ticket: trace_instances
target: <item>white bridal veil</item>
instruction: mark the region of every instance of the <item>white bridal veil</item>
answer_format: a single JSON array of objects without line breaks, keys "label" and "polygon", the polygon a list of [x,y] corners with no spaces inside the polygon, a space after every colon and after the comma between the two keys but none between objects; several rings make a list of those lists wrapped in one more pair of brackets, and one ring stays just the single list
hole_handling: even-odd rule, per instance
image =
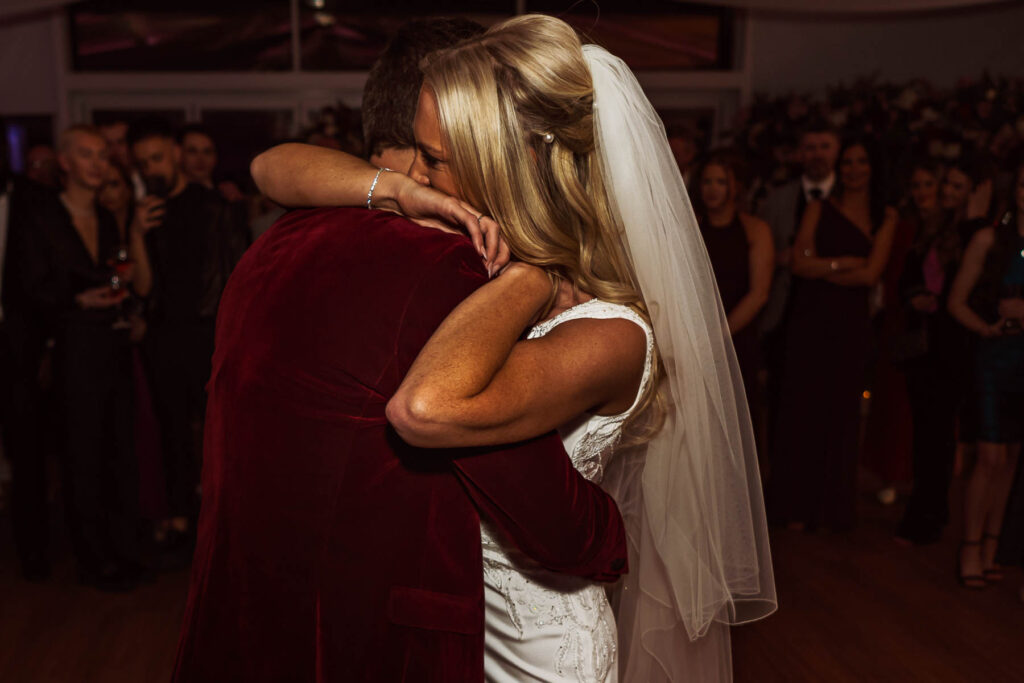
[{"label": "white bridal veil", "polygon": [[662,389],[668,404],[666,424],[647,444],[617,453],[602,484],[617,499],[627,527],[631,570],[615,600],[619,625],[621,680],[626,683],[731,681],[729,626],[763,618],[776,609],[776,598],[753,432],[741,377],[714,275],[679,169],[671,153],[662,122],[626,64],[597,45],[585,45],[584,52],[593,80],[597,147],[611,202],[651,315],[655,337],[665,370]]}]

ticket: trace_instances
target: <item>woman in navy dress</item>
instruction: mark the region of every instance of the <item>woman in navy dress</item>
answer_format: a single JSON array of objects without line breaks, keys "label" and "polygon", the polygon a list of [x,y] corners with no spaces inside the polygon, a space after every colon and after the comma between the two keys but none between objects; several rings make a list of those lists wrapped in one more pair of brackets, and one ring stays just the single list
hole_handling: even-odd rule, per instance
[{"label": "woman in navy dress", "polygon": [[887,264],[897,221],[896,211],[884,205],[879,166],[872,159],[866,141],[847,141],[840,153],[838,187],[828,200],[810,203],[804,213],[793,250],[794,297],[788,334],[781,403],[773,453],[773,469],[769,489],[769,511],[775,521],[797,529],[814,529],[823,525],[839,532],[851,529],[855,521],[857,464],[859,448],[860,400],[864,385],[869,335],[869,291],[879,280]]},{"label": "woman in navy dress", "polygon": [[[959,576],[962,584],[970,588],[982,588],[987,581],[999,581],[1003,575],[996,561],[996,553],[1024,430],[1024,335],[1021,330],[1024,322],[1024,169],[1023,165],[1015,176],[1014,207],[995,226],[981,229],[971,238],[949,297],[949,310],[953,317],[977,337],[971,374],[970,408],[977,425],[977,458],[967,483],[964,506],[964,535],[959,558]],[[1024,534],[1016,512],[1011,515],[1012,524],[1018,531],[1010,536]],[[1006,538],[1007,546],[1017,542],[1017,538]]]}]

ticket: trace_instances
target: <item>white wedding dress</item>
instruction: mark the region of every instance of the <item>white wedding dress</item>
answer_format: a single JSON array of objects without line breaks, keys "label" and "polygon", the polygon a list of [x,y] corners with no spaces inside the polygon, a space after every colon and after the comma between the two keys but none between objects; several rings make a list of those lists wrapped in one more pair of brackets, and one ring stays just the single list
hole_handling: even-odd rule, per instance
[{"label": "white wedding dress", "polygon": [[[489,683],[519,683],[525,681],[566,681],[614,683],[618,680],[616,623],[603,584],[546,570],[507,543],[482,520],[483,563],[486,607],[485,676]],[[543,336],[560,324],[571,320],[624,318],[634,322],[644,330],[647,340],[645,367],[637,397],[630,409],[616,416],[583,415],[560,428],[559,432],[575,468],[590,481],[600,483],[607,465],[621,436],[623,423],[633,410],[650,380],[654,339],[650,327],[637,313],[625,306],[594,299],[571,308],[551,319],[535,326],[528,335],[531,339]]]}]

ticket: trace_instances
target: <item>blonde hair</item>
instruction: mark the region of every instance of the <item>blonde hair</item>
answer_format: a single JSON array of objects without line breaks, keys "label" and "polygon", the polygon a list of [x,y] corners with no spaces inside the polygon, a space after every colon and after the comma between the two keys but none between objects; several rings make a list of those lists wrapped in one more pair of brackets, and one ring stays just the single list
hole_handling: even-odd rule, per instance
[{"label": "blonde hair", "polygon": [[[623,237],[623,231],[612,211],[595,145],[593,84],[579,38],[569,24],[545,15],[524,15],[493,26],[485,34],[429,56],[424,63],[424,85],[433,91],[453,178],[462,198],[485,211],[500,224],[514,257],[539,267],[602,300],[629,306],[650,323],[650,319]],[[662,412],[657,404],[658,356],[652,364],[655,374],[630,421],[632,440],[645,440],[659,428]]]},{"label": "blonde hair", "polygon": [[63,130],[60,134],[58,140],[58,151],[63,154],[69,153],[74,142],[75,137],[79,135],[91,136],[101,141],[106,145],[108,144],[106,139],[98,128],[94,126],[86,124],[74,124]]}]

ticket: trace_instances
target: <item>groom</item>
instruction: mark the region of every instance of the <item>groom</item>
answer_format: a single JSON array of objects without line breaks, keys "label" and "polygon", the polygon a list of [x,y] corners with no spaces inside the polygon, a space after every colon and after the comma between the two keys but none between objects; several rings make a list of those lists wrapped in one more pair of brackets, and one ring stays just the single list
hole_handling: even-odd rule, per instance
[{"label": "groom", "polygon": [[490,518],[525,552],[550,569],[611,582],[626,570],[623,523],[611,499],[575,471],[555,435],[504,448],[425,453],[405,445],[388,426],[383,410],[424,343],[452,308],[487,280],[483,265],[467,238],[422,228],[396,215],[362,209],[319,209],[288,213],[249,250],[235,270],[220,304],[204,446],[203,501],[191,584],[173,681],[180,682],[474,682],[483,680],[483,593],[479,516]]}]

